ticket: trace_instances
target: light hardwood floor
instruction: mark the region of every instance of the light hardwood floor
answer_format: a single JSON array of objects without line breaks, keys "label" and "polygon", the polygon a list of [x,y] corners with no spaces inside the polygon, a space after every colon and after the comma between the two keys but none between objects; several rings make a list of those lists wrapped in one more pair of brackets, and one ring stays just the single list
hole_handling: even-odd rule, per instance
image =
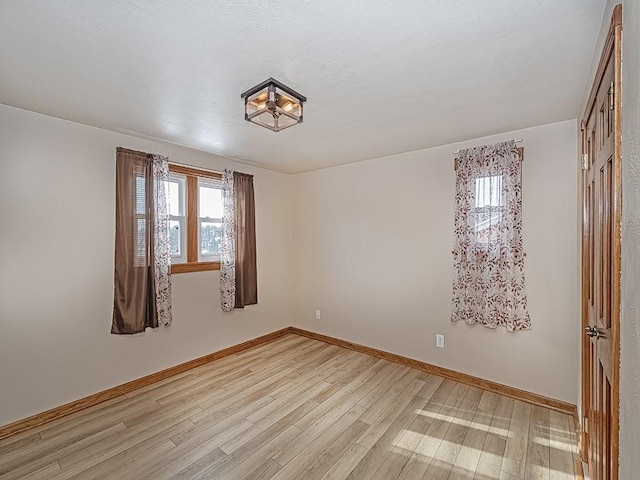
[{"label": "light hardwood floor", "polygon": [[270,343],[214,362],[34,429],[0,441],[0,480],[124,479],[274,479],[374,479],[379,480],[412,479],[573,479],[576,442],[572,417],[322,342],[291,334]]}]

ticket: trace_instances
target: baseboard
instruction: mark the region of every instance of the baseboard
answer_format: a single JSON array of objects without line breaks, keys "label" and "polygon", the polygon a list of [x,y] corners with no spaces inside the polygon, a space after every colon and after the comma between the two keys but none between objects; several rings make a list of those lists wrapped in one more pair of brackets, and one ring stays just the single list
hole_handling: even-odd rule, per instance
[{"label": "baseboard", "polygon": [[389,352],[305,330],[290,326],[290,332],[310,338],[343,347],[352,350],[430,373],[459,382],[526,402],[532,404],[549,408],[570,415],[574,415],[576,411],[576,406],[572,404],[495,382],[434,365]]},{"label": "baseboard", "polygon": [[219,359],[275,340],[287,334],[292,333],[328,343],[420,370],[496,393],[572,415],[577,416],[576,406],[571,404],[484,379],[381,350],[294,327],[287,327],[282,329],[166,369],[60,406],[4,426],[0,426],[0,439],[10,436],[93,406],[103,402]]},{"label": "baseboard", "polygon": [[31,428],[36,427],[111,399],[184,372],[227,356],[270,342],[291,332],[291,326],[253,339],[186,362],[126,383],[83,398],[12,423],[4,426],[0,426],[0,439],[7,437]]},{"label": "baseboard", "polygon": [[578,452],[577,456],[580,462],[588,463],[588,457],[586,449],[586,433],[583,429],[583,424],[579,413],[577,407],[576,407],[573,413],[574,417],[574,423],[576,435],[578,446]]}]

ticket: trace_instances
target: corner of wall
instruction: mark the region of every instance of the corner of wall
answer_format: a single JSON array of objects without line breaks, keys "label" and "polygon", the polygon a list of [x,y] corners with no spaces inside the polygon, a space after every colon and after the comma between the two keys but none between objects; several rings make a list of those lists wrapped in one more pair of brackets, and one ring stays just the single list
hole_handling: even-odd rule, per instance
[{"label": "corner of wall", "polygon": [[295,175],[289,175],[289,299],[288,326],[293,326],[294,322],[293,319],[294,291],[293,287],[294,283],[294,237],[293,233],[294,225],[294,217],[293,213],[294,205],[294,189]]}]

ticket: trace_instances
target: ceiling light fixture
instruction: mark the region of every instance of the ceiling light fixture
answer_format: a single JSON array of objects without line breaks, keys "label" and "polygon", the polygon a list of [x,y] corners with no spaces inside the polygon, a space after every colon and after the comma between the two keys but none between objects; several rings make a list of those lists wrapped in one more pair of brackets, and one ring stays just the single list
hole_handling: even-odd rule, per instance
[{"label": "ceiling light fixture", "polygon": [[241,94],[245,104],[245,120],[264,127],[276,132],[303,122],[303,104],[307,98],[292,89],[272,78],[270,78]]}]

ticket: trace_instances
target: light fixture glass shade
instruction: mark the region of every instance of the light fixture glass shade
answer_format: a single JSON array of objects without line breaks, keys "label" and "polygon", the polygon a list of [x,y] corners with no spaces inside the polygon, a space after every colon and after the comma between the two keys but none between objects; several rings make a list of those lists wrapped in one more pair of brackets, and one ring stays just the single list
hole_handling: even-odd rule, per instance
[{"label": "light fixture glass shade", "polygon": [[245,119],[276,132],[303,122],[303,104],[307,98],[272,78],[271,78],[249,90],[241,95],[245,102]]}]

